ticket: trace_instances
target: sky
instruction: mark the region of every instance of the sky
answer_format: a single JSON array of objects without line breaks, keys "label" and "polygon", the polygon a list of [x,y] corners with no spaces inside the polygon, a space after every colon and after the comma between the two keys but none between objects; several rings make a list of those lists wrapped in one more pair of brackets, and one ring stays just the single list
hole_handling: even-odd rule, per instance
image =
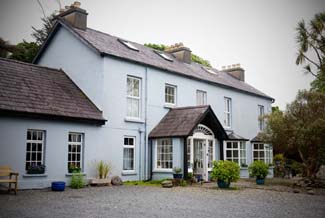
[{"label": "sky", "polygon": [[[199,0],[96,0],[79,0],[82,8],[88,11],[88,27],[139,43],[155,43],[169,45],[182,42],[196,54],[210,61],[213,67],[219,69],[223,66],[240,63],[245,70],[245,81],[251,85],[275,99],[273,106],[278,106],[283,110],[289,102],[293,101],[299,89],[309,89],[313,76],[305,74],[301,66],[296,66],[295,61],[297,46],[295,39],[296,33],[295,28],[300,20],[310,21],[316,13],[325,12],[325,0]],[[17,43],[23,40],[32,41],[32,26],[40,28],[42,23],[40,19],[44,15],[37,0],[0,0],[0,37],[12,43]],[[74,0],[39,0],[46,15],[59,10],[59,1],[62,7],[72,4]]]}]

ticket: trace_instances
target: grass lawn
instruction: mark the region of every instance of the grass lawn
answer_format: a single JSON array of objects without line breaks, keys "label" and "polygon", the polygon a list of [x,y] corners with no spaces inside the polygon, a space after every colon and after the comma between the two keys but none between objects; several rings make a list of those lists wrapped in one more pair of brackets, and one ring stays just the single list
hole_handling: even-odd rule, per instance
[{"label": "grass lawn", "polygon": [[150,181],[129,181],[123,182],[124,185],[137,186],[152,186],[161,187],[161,182],[165,180],[152,180]]}]

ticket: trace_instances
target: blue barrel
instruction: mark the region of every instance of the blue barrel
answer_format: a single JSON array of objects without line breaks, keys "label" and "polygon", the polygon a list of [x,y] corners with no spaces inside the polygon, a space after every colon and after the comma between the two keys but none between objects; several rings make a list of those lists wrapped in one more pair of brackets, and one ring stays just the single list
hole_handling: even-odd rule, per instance
[{"label": "blue barrel", "polygon": [[57,182],[52,182],[52,183],[51,187],[52,191],[64,191],[65,189],[65,182],[61,181],[55,181]]}]

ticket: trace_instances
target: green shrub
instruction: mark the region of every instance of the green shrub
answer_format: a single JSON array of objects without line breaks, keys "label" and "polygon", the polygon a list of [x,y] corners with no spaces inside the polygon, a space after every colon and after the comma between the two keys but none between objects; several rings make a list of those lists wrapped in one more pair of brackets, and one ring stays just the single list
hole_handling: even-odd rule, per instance
[{"label": "green shrub", "polygon": [[221,161],[214,161],[213,164],[213,168],[211,174],[211,178],[213,179],[217,179],[223,181],[228,182],[228,183],[237,181],[240,177],[240,168],[238,164],[237,163],[225,160],[225,161],[219,160]]},{"label": "green shrub", "polygon": [[106,163],[102,160],[100,160],[97,164],[96,162],[96,166],[98,173],[99,179],[106,179],[108,175],[112,169],[111,165],[109,164],[111,163]]},{"label": "green shrub", "polygon": [[80,173],[73,173],[72,176],[70,186],[71,188],[76,189],[83,188],[85,184],[83,177],[84,176]]},{"label": "green shrub", "polygon": [[262,161],[254,161],[254,162],[250,164],[249,168],[248,168],[250,176],[255,177],[259,179],[263,179],[267,176],[269,172],[268,171],[269,167],[268,164],[267,164]]}]

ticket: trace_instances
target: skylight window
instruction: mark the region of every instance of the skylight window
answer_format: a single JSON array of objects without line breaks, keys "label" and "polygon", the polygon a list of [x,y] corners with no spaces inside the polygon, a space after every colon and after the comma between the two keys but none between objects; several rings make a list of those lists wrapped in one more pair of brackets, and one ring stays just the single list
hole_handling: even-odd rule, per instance
[{"label": "skylight window", "polygon": [[133,44],[128,41],[120,39],[117,40],[128,48],[135,51],[139,51],[139,49],[133,45]]},{"label": "skylight window", "polygon": [[205,71],[211,74],[217,75],[217,72],[214,71],[210,68],[206,67],[202,67]]},{"label": "skylight window", "polygon": [[155,54],[156,53],[163,58],[168,61],[171,61],[172,63],[173,59],[172,59],[166,54],[162,52],[154,50]]}]

